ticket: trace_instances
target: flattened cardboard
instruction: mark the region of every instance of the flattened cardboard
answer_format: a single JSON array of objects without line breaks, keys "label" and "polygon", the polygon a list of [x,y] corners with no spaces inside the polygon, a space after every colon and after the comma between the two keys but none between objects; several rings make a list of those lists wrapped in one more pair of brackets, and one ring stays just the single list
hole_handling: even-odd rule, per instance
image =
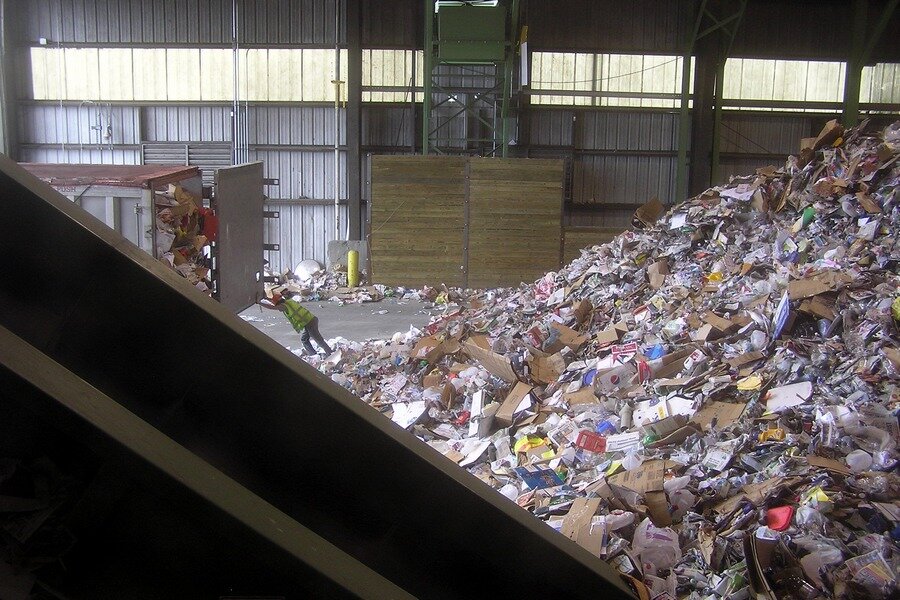
[{"label": "flattened cardboard", "polygon": [[567,393],[563,395],[563,400],[568,403],[569,407],[575,406],[581,404],[595,404],[601,402],[595,395],[591,386],[585,386],[575,392]]},{"label": "flattened cardboard", "polygon": [[788,291],[789,299],[794,300],[806,298],[819,295],[827,292],[836,290],[846,285],[852,281],[851,277],[845,273],[832,271],[828,271],[817,275],[808,277],[790,282],[788,286]]},{"label": "flattened cardboard", "polygon": [[851,475],[851,472],[847,465],[839,461],[815,455],[810,455],[806,457],[810,466],[822,468],[846,476]]},{"label": "flattened cardboard", "polygon": [[511,426],[514,416],[519,406],[532,391],[534,387],[518,381],[504,400],[494,417],[495,421],[501,428]]},{"label": "flattened cardboard", "polygon": [[717,504],[712,509],[719,514],[728,514],[734,510],[745,498],[756,506],[760,506],[764,503],[766,499],[775,494],[785,487],[791,487],[801,481],[800,477],[790,478],[782,476],[778,476],[757,483],[749,484],[744,486],[739,493]]},{"label": "flattened cardboard", "polygon": [[733,368],[739,368],[745,365],[765,358],[765,354],[758,351],[742,354],[734,358],[727,361],[727,363]]},{"label": "flattened cardboard", "polygon": [[452,408],[453,404],[456,394],[456,389],[452,383],[448,382],[443,385],[441,396],[441,400],[446,409],[449,410]]},{"label": "flattened cardboard", "polygon": [[683,369],[685,361],[695,349],[695,345],[691,344],[686,347],[664,356],[660,358],[649,361],[653,379],[663,379],[668,378],[678,373]]},{"label": "flattened cardboard", "polygon": [[723,334],[727,334],[730,333],[738,328],[737,324],[730,320],[719,316],[712,312],[706,312],[702,318],[706,323],[712,326]]},{"label": "flattened cardboard", "polygon": [[744,554],[748,563],[747,576],[750,586],[754,593],[754,597],[758,599],[764,598],[770,600],[777,600],[778,597],[768,582],[765,573],[766,568],[771,564],[771,559],[774,553],[777,542],[773,540],[761,540],[754,536],[745,536],[743,540]]},{"label": "flattened cardboard", "polygon": [[592,520],[599,507],[601,498],[583,498],[579,497],[574,500],[569,511],[565,516],[560,530],[562,534],[574,541],[595,556],[601,556],[605,534],[605,527],[592,528]]},{"label": "flattened cardboard", "polygon": [[441,384],[442,376],[438,371],[434,373],[430,373],[424,376],[422,382],[422,387],[424,388],[435,387]]},{"label": "flattened cardboard", "polygon": [[691,337],[693,341],[702,342],[711,341],[721,337],[722,332],[710,324],[708,323],[701,326]]},{"label": "flattened cardboard", "polygon": [[651,423],[643,424],[642,429],[646,435],[651,435],[662,438],[671,434],[687,424],[687,418],[682,415],[673,415]]},{"label": "flattened cardboard", "polygon": [[801,302],[798,310],[805,313],[830,320],[832,320],[837,316],[832,305],[824,300],[823,296],[815,296]]},{"label": "flattened cardboard", "polygon": [[617,474],[608,479],[611,484],[629,489],[640,494],[655,491],[662,491],[665,473],[667,469],[675,468],[679,464],[669,460],[655,459],[645,461],[638,467],[632,470]]},{"label": "flattened cardboard", "polygon": [[857,192],[856,197],[865,211],[870,214],[878,214],[882,212],[881,207],[867,194],[863,192]]},{"label": "flattened cardboard", "polygon": [[813,150],[818,150],[826,146],[830,146],[839,138],[844,134],[844,127],[838,123],[837,119],[832,119],[825,124],[819,134],[816,138],[813,145]]},{"label": "flattened cardboard", "polygon": [[892,362],[895,368],[900,369],[900,351],[896,348],[889,347],[886,346],[882,348],[883,354]]},{"label": "flattened cardboard", "polygon": [[721,428],[726,427],[735,422],[743,413],[746,407],[746,404],[739,404],[713,401],[702,408],[691,420],[704,430],[708,430],[714,418],[717,422],[717,428]]},{"label": "flattened cardboard", "polygon": [[678,429],[670,434],[651,443],[644,446],[653,449],[682,443],[689,437],[695,434],[702,433],[701,429],[693,424],[689,424]]},{"label": "flattened cardboard", "polygon": [[667,498],[664,491],[651,491],[644,494],[644,499],[651,522],[657,527],[666,527],[672,524],[672,518]]},{"label": "flattened cardboard", "polygon": [[485,336],[472,336],[463,343],[463,347],[468,355],[477,360],[483,365],[485,369],[508,383],[512,383],[518,380],[509,358],[489,350],[490,345]]}]

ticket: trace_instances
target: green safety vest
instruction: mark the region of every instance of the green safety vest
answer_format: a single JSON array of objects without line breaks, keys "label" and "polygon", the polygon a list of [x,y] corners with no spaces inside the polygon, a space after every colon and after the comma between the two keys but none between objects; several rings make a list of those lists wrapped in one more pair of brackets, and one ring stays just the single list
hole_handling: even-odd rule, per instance
[{"label": "green safety vest", "polygon": [[293,327],[298,332],[302,332],[307,325],[313,320],[314,316],[311,312],[296,301],[289,299],[285,301],[285,315]]}]

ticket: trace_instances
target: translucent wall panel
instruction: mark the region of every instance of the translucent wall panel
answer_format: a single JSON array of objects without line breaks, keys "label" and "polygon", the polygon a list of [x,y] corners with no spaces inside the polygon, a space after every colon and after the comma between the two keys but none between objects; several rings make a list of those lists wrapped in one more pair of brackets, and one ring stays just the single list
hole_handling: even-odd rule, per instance
[{"label": "translucent wall panel", "polygon": [[609,106],[616,107],[653,107],[674,108],[680,106],[682,58],[677,56],[657,55],[571,53],[562,52],[533,52],[531,58],[530,85],[533,92],[544,90],[557,92],[553,94],[532,94],[532,104]]},{"label": "translucent wall panel", "polygon": [[[37,100],[152,101],[231,101],[234,96],[234,57],[231,49],[169,48],[32,48],[33,95]],[[334,75],[335,55],[332,49],[239,49],[239,98],[243,101],[318,101],[333,102],[335,97]],[[341,50],[341,79],[344,83],[340,98],[346,98],[347,65],[347,50]]]}]

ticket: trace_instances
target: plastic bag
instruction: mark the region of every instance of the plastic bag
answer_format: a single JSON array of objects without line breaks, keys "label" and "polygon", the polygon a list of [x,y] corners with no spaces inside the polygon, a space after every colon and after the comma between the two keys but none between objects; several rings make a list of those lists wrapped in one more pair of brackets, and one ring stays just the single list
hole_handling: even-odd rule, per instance
[{"label": "plastic bag", "polygon": [[645,566],[645,574],[654,574],[660,571],[671,569],[681,558],[682,554],[677,533],[670,528],[659,528],[653,525],[649,518],[645,518],[636,528],[633,538],[632,546],[638,556]]}]

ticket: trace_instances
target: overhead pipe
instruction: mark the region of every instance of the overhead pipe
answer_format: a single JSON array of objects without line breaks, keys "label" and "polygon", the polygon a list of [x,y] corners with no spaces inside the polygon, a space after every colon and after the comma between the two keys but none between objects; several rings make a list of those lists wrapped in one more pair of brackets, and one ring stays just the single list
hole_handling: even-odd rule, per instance
[{"label": "overhead pipe", "polygon": [[232,164],[240,164],[240,119],[239,115],[240,111],[239,92],[239,57],[238,34],[238,13],[237,0],[232,0],[232,48],[233,70],[233,92],[232,115]]}]

